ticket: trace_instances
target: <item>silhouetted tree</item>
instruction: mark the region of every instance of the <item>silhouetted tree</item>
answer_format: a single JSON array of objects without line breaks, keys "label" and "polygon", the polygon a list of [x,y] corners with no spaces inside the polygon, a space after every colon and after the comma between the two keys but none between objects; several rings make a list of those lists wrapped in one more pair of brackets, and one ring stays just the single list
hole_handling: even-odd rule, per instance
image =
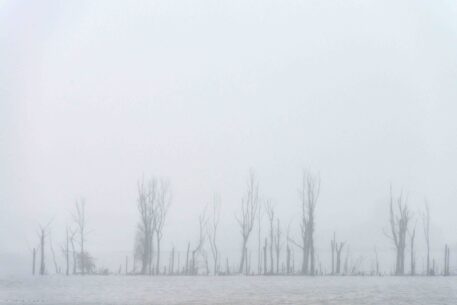
[{"label": "silhouetted tree", "polygon": [[270,273],[273,274],[274,270],[274,256],[273,252],[274,244],[274,216],[275,218],[274,207],[269,199],[267,200],[265,204],[265,209],[268,219],[270,227]]},{"label": "silhouetted tree", "polygon": [[[388,235],[392,240],[394,244],[396,251],[396,262],[395,275],[404,275],[404,264],[406,241],[406,234],[408,230],[408,225],[411,217],[410,212],[402,195],[395,199],[393,197],[392,190],[391,188],[390,195],[390,222],[391,232],[390,236]],[[395,212],[394,201],[396,201],[397,212]]]},{"label": "silhouetted tree", "polygon": [[276,259],[276,273],[279,273],[279,268],[280,254],[282,246],[281,239],[281,234],[282,234],[280,226],[280,222],[279,218],[277,218],[277,222],[275,239],[275,243]]},{"label": "silhouetted tree", "polygon": [[153,207],[154,219],[154,224],[155,224],[154,228],[156,233],[157,247],[156,274],[159,274],[160,270],[160,253],[161,247],[160,249],[161,242],[163,235],[163,229],[168,211],[169,207],[171,203],[171,192],[170,187],[168,182],[161,180],[159,184],[157,200],[156,199],[157,203],[154,210]]},{"label": "silhouetted tree", "polygon": [[241,230],[242,239],[242,243],[241,256],[239,268],[239,273],[242,273],[246,258],[246,254],[247,244],[249,237],[253,227],[258,205],[258,183],[257,183],[253,172],[251,171],[249,175],[247,186],[247,191],[244,197],[242,198],[240,216],[239,214],[236,218]]},{"label": "silhouetted tree", "polygon": [[210,225],[206,227],[208,228],[208,238],[213,259],[213,269],[215,276],[219,272],[218,268],[219,262],[219,251],[217,245],[217,232],[219,224],[220,216],[220,200],[218,196],[214,194],[213,198],[212,209],[212,214],[211,216]]},{"label": "silhouetted tree", "polygon": [[432,275],[432,272],[430,268],[430,213],[429,206],[427,202],[425,202],[425,213],[423,216],[423,225],[425,240],[426,247],[427,251],[426,266],[426,274],[428,275]]},{"label": "silhouetted tree", "polygon": [[76,201],[75,205],[76,209],[76,213],[74,216],[74,220],[76,224],[79,236],[80,250],[79,256],[77,257],[81,260],[79,263],[81,274],[84,275],[86,271],[87,270],[83,267],[87,265],[87,264],[84,260],[87,258],[85,254],[84,256],[85,251],[84,246],[86,239],[86,222],[85,207],[85,203],[84,199],[79,200],[81,201]]}]

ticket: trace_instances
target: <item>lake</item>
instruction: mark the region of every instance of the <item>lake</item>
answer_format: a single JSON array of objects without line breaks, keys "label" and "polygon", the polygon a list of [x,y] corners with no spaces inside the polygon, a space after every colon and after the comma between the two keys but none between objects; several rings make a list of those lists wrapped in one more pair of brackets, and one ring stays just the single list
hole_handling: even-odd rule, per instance
[{"label": "lake", "polygon": [[48,276],[7,279],[0,280],[0,304],[7,304],[128,304],[224,304],[262,305],[271,304],[342,304],[346,305],[369,304],[389,305],[412,304],[457,304],[457,277],[330,277],[268,276],[250,277],[240,276],[218,277],[195,277],[175,276],[171,277],[123,276],[87,276],[83,277]]}]

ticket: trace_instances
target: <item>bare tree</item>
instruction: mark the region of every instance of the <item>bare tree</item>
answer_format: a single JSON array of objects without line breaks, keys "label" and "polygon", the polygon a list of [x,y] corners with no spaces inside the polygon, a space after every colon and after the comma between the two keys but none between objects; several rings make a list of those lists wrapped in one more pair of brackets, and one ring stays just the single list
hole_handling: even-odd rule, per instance
[{"label": "bare tree", "polygon": [[345,243],[343,242],[339,242],[341,243],[335,243],[336,259],[336,274],[340,274],[341,268],[341,256],[342,250],[344,246]]},{"label": "bare tree", "polygon": [[242,243],[241,256],[239,268],[239,273],[242,273],[246,258],[246,250],[249,237],[253,227],[257,210],[258,202],[258,184],[254,174],[251,170],[249,177],[247,185],[247,191],[243,199],[242,198],[240,215],[236,216],[236,219],[240,227],[241,231],[242,239]]},{"label": "bare tree", "polygon": [[274,207],[271,202],[270,200],[267,200],[265,204],[265,209],[268,219],[270,227],[270,273],[273,274],[274,270],[274,256],[273,252],[274,242],[274,216],[275,218],[274,211]]},{"label": "bare tree", "polygon": [[219,263],[219,251],[217,245],[217,232],[219,224],[220,216],[220,199],[215,193],[213,196],[212,213],[210,223],[208,227],[208,238],[210,246],[213,259],[213,265],[214,275],[217,275],[219,271],[218,269]]},{"label": "bare tree", "polygon": [[427,249],[426,268],[426,272],[427,276],[432,274],[430,267],[430,212],[428,203],[426,200],[425,205],[425,213],[423,216],[423,225],[425,240],[426,247]]},{"label": "bare tree", "polygon": [[157,241],[157,251],[156,270],[156,274],[159,274],[160,270],[160,245],[163,235],[163,230],[168,210],[171,203],[171,192],[170,187],[168,182],[161,180],[159,185],[157,197],[157,203],[154,210],[153,207],[154,219],[155,219],[154,224],[154,228],[156,233]]},{"label": "bare tree", "polygon": [[196,268],[196,260],[198,259],[197,255],[201,254],[204,245],[206,234],[207,219],[206,212],[206,207],[202,214],[199,215],[199,234],[197,243],[196,247],[192,250],[191,273],[193,275],[198,274],[198,268]]},{"label": "bare tree", "polygon": [[291,249],[289,244],[290,234],[290,222],[287,228],[286,245],[286,273],[289,274],[290,274],[292,270],[291,267]]},{"label": "bare tree", "polygon": [[278,217],[277,219],[277,223],[275,240],[276,260],[276,273],[279,273],[279,269],[280,253],[282,247],[281,238],[281,234],[282,234],[280,226],[280,221]]},{"label": "bare tree", "polygon": [[60,273],[59,270],[58,264],[57,263],[54,249],[52,241],[51,233],[49,231],[49,243],[54,265],[55,271],[56,274]]},{"label": "bare tree", "polygon": [[335,259],[336,241],[336,234],[334,231],[333,238],[331,241],[331,274],[333,275],[335,272]]},{"label": "bare tree", "polygon": [[415,251],[414,246],[415,240],[416,224],[413,228],[411,233],[410,234],[410,271],[411,275],[414,276],[416,273],[416,262]]},{"label": "bare tree", "polygon": [[[392,240],[394,244],[396,252],[396,262],[395,275],[404,275],[405,247],[406,249],[406,234],[408,230],[408,226],[411,216],[406,202],[401,193],[398,198],[395,199],[394,200],[391,187],[390,196],[390,224],[391,232],[389,236]],[[395,212],[394,201],[396,201],[397,212]]]},{"label": "bare tree", "polygon": [[262,206],[263,205],[259,204],[258,209],[257,219],[258,227],[258,256],[257,260],[258,264],[258,274],[260,275],[262,272],[262,253],[261,246],[262,248],[261,241],[261,237],[262,217]]},{"label": "bare tree", "polygon": [[36,248],[33,248],[33,253],[32,251],[33,255],[32,253],[33,257],[32,268],[32,275],[35,275],[35,271],[36,259]]},{"label": "bare tree", "polygon": [[445,248],[444,265],[443,275],[445,276],[449,276],[450,274],[450,263],[449,265],[450,257],[450,250],[448,245],[446,243]]},{"label": "bare tree", "polygon": [[320,179],[318,176],[314,176],[304,171],[301,188],[299,192],[301,201],[301,221],[300,228],[302,243],[302,245],[295,244],[299,246],[302,250],[302,274],[309,275],[315,275],[315,253],[314,242],[315,220],[315,210],[320,191]]},{"label": "bare tree", "polygon": [[41,251],[40,260],[40,269],[39,273],[41,276],[45,274],[45,238],[46,234],[45,232],[45,228],[44,228],[40,226],[39,236],[40,242],[40,253]]},{"label": "bare tree", "polygon": [[152,178],[146,187],[144,184],[144,180],[138,183],[138,189],[137,208],[140,215],[140,221],[137,228],[135,243],[136,256],[140,256],[141,260],[141,274],[146,274],[148,271],[151,272],[153,241],[153,236],[155,221],[154,213],[157,189],[157,180]]},{"label": "bare tree", "polygon": [[79,200],[81,201],[76,201],[75,205],[76,209],[76,213],[74,216],[74,220],[76,224],[79,236],[80,249],[80,253],[79,258],[80,258],[81,274],[83,275],[85,274],[85,270],[84,266],[86,266],[86,262],[84,260],[88,257],[85,254],[84,246],[86,238],[86,226],[85,207],[85,203],[84,199]]},{"label": "bare tree", "polygon": [[66,265],[66,269],[65,273],[67,277],[68,276],[70,271],[69,272],[70,265],[69,261],[70,245],[70,239],[68,225],[66,228],[66,237],[65,246],[61,248],[65,259]]},{"label": "bare tree", "polygon": [[71,230],[70,231],[70,242],[72,249],[72,253],[73,271],[73,275],[76,274],[77,259],[76,252],[75,244],[76,234],[78,232]]}]

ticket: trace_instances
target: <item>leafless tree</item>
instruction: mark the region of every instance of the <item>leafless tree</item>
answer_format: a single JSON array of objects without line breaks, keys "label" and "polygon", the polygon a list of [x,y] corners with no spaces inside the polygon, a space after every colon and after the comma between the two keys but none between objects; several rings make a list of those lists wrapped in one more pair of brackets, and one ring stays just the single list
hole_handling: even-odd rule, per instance
[{"label": "leafless tree", "polygon": [[377,248],[375,246],[375,259],[376,271],[376,275],[380,275],[379,268],[379,261]]},{"label": "leafless tree", "polygon": [[160,180],[157,196],[157,203],[153,209],[154,218],[154,223],[153,230],[154,228],[156,233],[157,247],[156,274],[159,274],[160,270],[160,245],[163,235],[163,230],[165,222],[169,207],[171,203],[171,192],[170,187],[168,182],[164,180]]},{"label": "leafless tree", "polygon": [[[402,194],[394,200],[392,189],[391,187],[390,196],[390,227],[391,231],[389,236],[393,242],[395,247],[396,253],[396,262],[395,275],[404,275],[405,250],[406,246],[406,234],[408,230],[408,225],[411,218],[411,215],[405,200]],[[397,211],[395,209],[394,204],[395,200]]]},{"label": "leafless tree", "polygon": [[215,193],[213,196],[212,213],[210,223],[208,227],[208,238],[210,246],[213,259],[213,265],[214,275],[217,275],[219,271],[218,269],[219,261],[219,251],[217,245],[217,232],[219,224],[220,216],[220,198]]},{"label": "leafless tree", "polygon": [[68,226],[66,228],[66,238],[65,245],[62,247],[61,248],[65,259],[66,265],[66,269],[65,273],[67,277],[68,276],[70,271],[69,272],[70,266],[69,260],[70,248],[70,238]]},{"label": "leafless tree", "polygon": [[84,247],[86,239],[86,225],[85,204],[85,200],[81,199],[75,203],[76,212],[73,216],[76,225],[79,238],[80,251],[79,255],[81,271],[81,274],[84,275],[86,271],[84,267],[88,264],[84,261],[87,257],[85,253]]},{"label": "leafless tree", "polygon": [[265,204],[265,209],[268,219],[270,227],[270,273],[273,274],[274,270],[274,256],[273,252],[274,244],[274,222],[275,214],[274,207],[271,202],[270,200],[267,200]]},{"label": "leafless tree", "polygon": [[141,274],[151,273],[153,242],[153,234],[155,227],[155,217],[154,213],[157,194],[157,180],[152,178],[146,187],[143,180],[138,183],[138,189],[137,208],[140,215],[140,221],[137,227],[137,231],[136,235],[135,244],[136,255],[141,257]]},{"label": "leafless tree", "polygon": [[60,273],[59,270],[58,264],[57,263],[54,249],[52,241],[51,233],[49,231],[49,243],[54,265],[55,271],[56,274]]},{"label": "leafless tree", "polygon": [[334,231],[333,238],[331,241],[331,274],[333,275],[335,272],[335,260],[336,242],[336,234]]},{"label": "leafless tree", "polygon": [[45,274],[45,236],[46,238],[45,228],[44,228],[40,226],[39,236],[40,242],[40,254],[41,252],[40,259],[40,269],[39,273],[41,276]]},{"label": "leafless tree", "polygon": [[263,273],[266,274],[268,273],[267,268],[267,244],[268,242],[266,237],[265,239],[263,249]]},{"label": "leafless tree", "polygon": [[290,274],[292,270],[291,267],[291,249],[289,244],[290,236],[290,222],[287,228],[286,245],[286,273],[289,274]]},{"label": "leafless tree", "polygon": [[70,236],[69,234],[70,240],[70,242],[72,250],[72,254],[73,270],[72,275],[76,274],[77,259],[76,252],[75,244],[76,234],[78,232],[71,230],[70,231]]},{"label": "leafless tree", "polygon": [[410,234],[410,271],[411,275],[414,276],[416,273],[416,266],[415,247],[414,248],[415,239],[416,225],[415,225],[412,230]]},{"label": "leafless tree", "polygon": [[303,174],[302,184],[299,191],[301,202],[301,218],[300,229],[302,242],[301,246],[296,243],[302,250],[303,257],[302,266],[302,274],[309,275],[315,275],[315,254],[314,241],[315,219],[315,210],[320,191],[320,180],[319,176],[314,176],[304,171]]},{"label": "leafless tree", "polygon": [[425,240],[426,248],[427,248],[426,269],[426,273],[427,275],[431,275],[430,262],[430,212],[428,203],[426,200],[425,205],[425,213],[423,216],[423,225]]},{"label": "leafless tree", "polygon": [[32,253],[33,257],[32,268],[32,275],[35,275],[35,271],[36,259],[36,248],[33,248],[33,252]]},{"label": "leafless tree", "polygon": [[336,260],[336,274],[340,274],[341,270],[341,256],[342,250],[345,244],[344,242],[337,243],[335,240],[335,244]]},{"label": "leafless tree", "polygon": [[260,275],[262,272],[262,262],[261,237],[262,217],[263,213],[262,212],[262,206],[260,203],[258,206],[257,218],[258,228],[258,256],[257,260],[258,264],[258,274]]},{"label": "leafless tree", "polygon": [[201,254],[204,245],[206,234],[207,219],[206,212],[206,207],[202,214],[199,215],[199,234],[196,246],[192,251],[191,266],[191,274],[193,275],[198,274],[198,269],[196,266],[198,255]]},{"label": "leafless tree", "polygon": [[444,265],[443,275],[445,276],[449,276],[450,274],[450,263],[449,265],[450,259],[450,250],[448,245],[446,243],[445,248]]},{"label": "leafless tree", "polygon": [[242,243],[241,256],[239,268],[239,273],[242,273],[246,258],[246,251],[248,240],[254,224],[257,210],[259,197],[258,192],[258,184],[254,174],[251,170],[247,185],[247,191],[244,197],[242,198],[240,215],[237,215],[236,218],[241,230],[242,239]]},{"label": "leafless tree", "polygon": [[279,273],[279,266],[281,247],[282,249],[281,234],[282,234],[280,226],[280,222],[279,218],[277,218],[277,222],[275,239],[274,242],[275,240],[276,259],[276,273]]}]

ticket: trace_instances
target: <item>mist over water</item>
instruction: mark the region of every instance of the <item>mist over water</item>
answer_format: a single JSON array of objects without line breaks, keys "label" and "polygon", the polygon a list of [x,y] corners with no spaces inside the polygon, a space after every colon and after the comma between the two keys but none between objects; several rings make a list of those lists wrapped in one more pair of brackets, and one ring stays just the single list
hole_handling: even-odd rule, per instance
[{"label": "mist over water", "polygon": [[[37,2],[0,0],[0,303],[88,303],[227,304],[270,304],[287,303],[364,304],[368,298],[375,304],[449,304],[457,291],[450,276],[457,274],[457,191],[456,184],[457,162],[457,103],[457,5],[449,0],[244,1],[79,1],[74,3],[51,0]],[[111,292],[104,300],[99,298],[100,291]],[[396,278],[389,275],[415,275]]]}]

